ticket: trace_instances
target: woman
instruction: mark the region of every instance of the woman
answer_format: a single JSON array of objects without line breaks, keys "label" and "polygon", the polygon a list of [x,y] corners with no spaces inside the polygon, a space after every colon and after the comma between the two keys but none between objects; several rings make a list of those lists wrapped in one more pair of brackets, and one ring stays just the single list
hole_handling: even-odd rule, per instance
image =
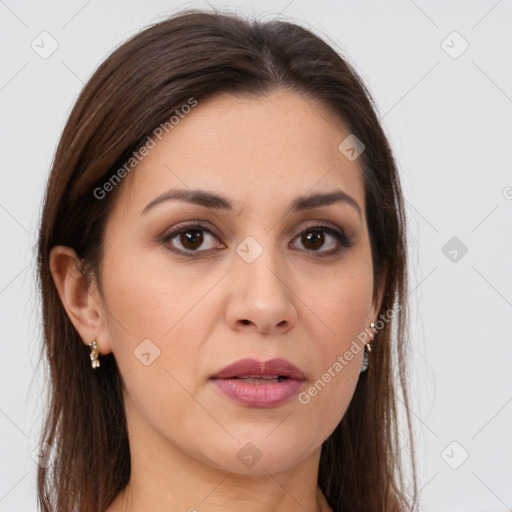
[{"label": "woman", "polygon": [[412,468],[406,472],[415,489],[414,457],[405,378],[406,283],[406,249],[403,201],[394,160],[364,85],[351,68],[330,46],[302,27],[281,21],[253,22],[232,15],[188,10],[150,27],[119,47],[97,70],[82,91],[62,134],[47,187],[38,250],[46,349],[51,375],[51,400],[42,439],[54,454],[48,467],[38,470],[39,503],[43,511],[241,510],[248,511],[412,511],[402,472],[397,427],[397,383],[405,406]]}]

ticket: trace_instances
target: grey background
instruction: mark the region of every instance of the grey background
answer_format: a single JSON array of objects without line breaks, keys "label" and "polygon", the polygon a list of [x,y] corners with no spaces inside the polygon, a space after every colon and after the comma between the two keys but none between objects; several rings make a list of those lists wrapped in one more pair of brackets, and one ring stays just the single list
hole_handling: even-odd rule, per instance
[{"label": "grey background", "polygon": [[[279,15],[310,27],[340,49],[365,79],[377,103],[382,122],[392,144],[400,169],[407,203],[411,256],[412,352],[411,384],[413,416],[417,443],[421,510],[430,511],[512,511],[512,380],[511,376],[512,348],[510,330],[512,306],[512,184],[510,140],[512,124],[512,24],[512,1],[487,1],[325,1],[287,0],[283,1],[210,2],[213,6],[270,18]],[[115,46],[148,24],[185,6],[209,7],[206,2],[142,1],[115,1],[22,2],[0,1],[0,67],[1,151],[0,223],[1,231],[0,298],[1,365],[0,434],[0,511],[35,511],[35,462],[30,454],[37,449],[44,400],[42,396],[43,372],[37,367],[41,334],[38,297],[35,287],[35,246],[42,195],[56,145],[71,107],[86,79]],[[41,57],[54,43],[59,45],[52,55]]]}]

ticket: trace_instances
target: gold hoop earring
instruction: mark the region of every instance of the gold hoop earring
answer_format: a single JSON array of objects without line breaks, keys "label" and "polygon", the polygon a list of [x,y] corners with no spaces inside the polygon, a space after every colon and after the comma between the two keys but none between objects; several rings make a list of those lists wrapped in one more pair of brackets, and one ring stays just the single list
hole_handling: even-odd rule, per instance
[{"label": "gold hoop earring", "polygon": [[91,367],[94,369],[100,367],[100,362],[98,358],[100,353],[98,346],[96,341],[92,341],[89,345],[91,352],[90,351]]}]

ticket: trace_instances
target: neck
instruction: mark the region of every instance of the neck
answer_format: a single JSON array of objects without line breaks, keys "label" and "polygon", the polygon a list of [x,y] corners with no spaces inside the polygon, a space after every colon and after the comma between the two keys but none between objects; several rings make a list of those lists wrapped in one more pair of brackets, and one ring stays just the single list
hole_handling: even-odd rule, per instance
[{"label": "neck", "polygon": [[219,481],[210,483],[209,487],[204,480],[196,487],[197,479],[188,479],[181,489],[177,489],[177,484],[183,482],[183,478],[173,478],[168,480],[169,487],[160,487],[156,481],[151,481],[147,478],[132,477],[125,490],[121,492],[107,512],[139,512],[151,510],[156,512],[174,510],[182,510],[188,512],[218,512],[228,510],[242,510],[249,512],[295,512],[299,509],[314,512],[332,512],[322,492],[318,487],[311,489],[299,488],[290,481],[282,481],[282,475],[269,475],[265,478],[250,477],[241,479],[239,475],[225,473]]}]

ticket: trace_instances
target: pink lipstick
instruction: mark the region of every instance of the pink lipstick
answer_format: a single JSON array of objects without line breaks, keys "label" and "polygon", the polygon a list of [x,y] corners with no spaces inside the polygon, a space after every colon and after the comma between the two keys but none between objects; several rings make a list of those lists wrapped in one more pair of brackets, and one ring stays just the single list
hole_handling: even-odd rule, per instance
[{"label": "pink lipstick", "polygon": [[279,406],[297,394],[306,380],[303,372],[297,367],[285,359],[274,359],[264,362],[249,358],[240,360],[226,367],[214,375],[210,379],[223,394],[237,402],[250,407],[270,408]]}]

